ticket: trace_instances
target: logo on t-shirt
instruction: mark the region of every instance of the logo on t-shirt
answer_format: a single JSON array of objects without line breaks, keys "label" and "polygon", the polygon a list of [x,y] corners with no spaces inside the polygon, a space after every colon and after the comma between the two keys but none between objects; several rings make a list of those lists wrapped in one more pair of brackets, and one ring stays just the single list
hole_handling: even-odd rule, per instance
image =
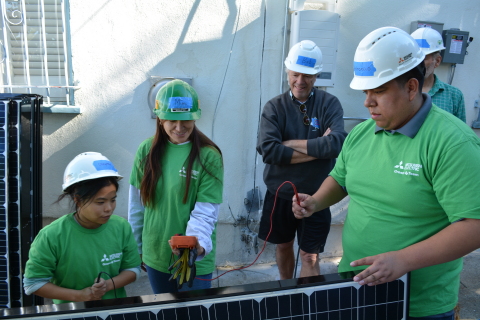
[{"label": "logo on t-shirt", "polygon": [[[186,167],[181,167],[183,168],[179,171],[179,175],[183,177],[186,177],[187,172],[185,168]],[[198,177],[199,171],[195,170],[192,169],[192,173],[191,178],[193,179],[197,179]]]},{"label": "logo on t-shirt", "polygon": [[399,164],[394,166],[394,173],[398,174],[414,176],[419,176],[418,172],[422,169],[422,165],[421,164],[407,163],[404,164],[401,160]]},{"label": "logo on t-shirt", "polygon": [[313,127],[315,128],[311,131],[315,131],[319,129],[320,129],[320,127],[319,120],[315,117],[314,116],[311,120],[311,123],[310,123],[312,127]]},{"label": "logo on t-shirt", "polygon": [[120,259],[123,254],[123,252],[119,252],[121,253],[117,253],[111,254],[107,256],[107,254],[104,254],[102,259],[101,260],[103,266],[109,265],[121,261]]}]

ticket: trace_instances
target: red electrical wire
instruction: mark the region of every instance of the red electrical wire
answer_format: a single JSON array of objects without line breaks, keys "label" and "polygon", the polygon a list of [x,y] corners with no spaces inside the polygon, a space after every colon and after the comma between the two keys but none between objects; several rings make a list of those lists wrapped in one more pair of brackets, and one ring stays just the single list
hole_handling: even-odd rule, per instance
[{"label": "red electrical wire", "polygon": [[258,259],[263,252],[266,246],[267,242],[272,230],[272,226],[273,224],[272,219],[276,204],[276,202],[280,188],[287,183],[290,183],[294,191],[295,197],[296,195],[297,202],[300,206],[300,201],[298,197],[297,189],[293,183],[289,181],[285,181],[278,187],[275,195],[273,208],[272,209],[270,217],[270,229],[268,234],[264,242],[262,249],[257,256],[254,261],[250,264],[249,265],[227,271],[216,277],[211,279],[204,279],[196,277],[195,279],[205,281],[211,281],[215,280],[229,272],[234,271],[245,269],[253,265]]}]

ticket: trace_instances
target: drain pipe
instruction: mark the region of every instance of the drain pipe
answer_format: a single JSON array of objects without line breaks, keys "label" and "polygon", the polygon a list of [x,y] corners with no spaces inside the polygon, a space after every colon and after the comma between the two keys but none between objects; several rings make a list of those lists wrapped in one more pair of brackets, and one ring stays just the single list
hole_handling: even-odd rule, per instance
[{"label": "drain pipe", "polygon": [[280,87],[279,94],[282,94],[284,90],[283,89],[283,84],[285,72],[284,71],[284,63],[283,63],[286,57],[285,56],[285,48],[287,43],[287,39],[286,39],[288,27],[287,26],[288,16],[290,12],[289,11],[289,5],[288,1],[286,2],[285,11],[284,27],[283,42],[282,56],[281,63],[281,70],[280,77],[281,75],[280,83]]}]

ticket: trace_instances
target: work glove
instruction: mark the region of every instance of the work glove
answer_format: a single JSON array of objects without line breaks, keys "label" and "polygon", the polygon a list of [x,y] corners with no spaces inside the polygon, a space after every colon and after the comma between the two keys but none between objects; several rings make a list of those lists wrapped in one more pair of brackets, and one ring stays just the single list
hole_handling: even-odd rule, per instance
[{"label": "work glove", "polygon": [[197,250],[195,247],[191,249],[189,248],[179,248],[180,254],[177,260],[167,269],[170,271],[174,270],[168,281],[176,281],[178,290],[180,290],[185,282],[187,282],[188,287],[192,287],[196,274],[196,268],[195,263],[197,256]]}]

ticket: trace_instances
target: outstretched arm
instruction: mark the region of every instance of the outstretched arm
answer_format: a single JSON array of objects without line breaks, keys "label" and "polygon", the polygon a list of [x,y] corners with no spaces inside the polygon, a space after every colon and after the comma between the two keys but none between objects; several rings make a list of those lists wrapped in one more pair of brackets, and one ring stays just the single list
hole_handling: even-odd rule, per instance
[{"label": "outstretched arm", "polygon": [[312,196],[304,194],[298,194],[298,200],[300,204],[297,203],[297,197],[295,196],[293,197],[292,210],[296,218],[300,219],[311,216],[315,212],[322,210],[338,202],[344,198],[347,194],[339,184],[329,175],[324,181],[316,193]]},{"label": "outstretched arm", "polygon": [[480,248],[480,219],[466,219],[453,223],[436,234],[425,240],[412,245],[401,250],[388,252],[381,254],[364,258],[351,262],[350,266],[370,266],[353,278],[356,281],[360,284],[365,284],[370,286],[392,281],[411,271],[426,267],[451,261],[460,258],[478,248]]}]

